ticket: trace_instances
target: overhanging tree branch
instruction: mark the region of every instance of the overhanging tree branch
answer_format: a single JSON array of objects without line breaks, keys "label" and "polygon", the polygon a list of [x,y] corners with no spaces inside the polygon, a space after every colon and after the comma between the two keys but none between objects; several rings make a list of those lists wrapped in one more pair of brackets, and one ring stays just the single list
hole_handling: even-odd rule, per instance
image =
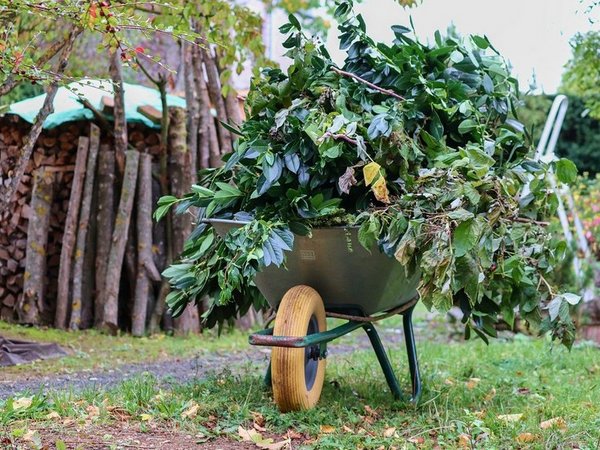
[{"label": "overhanging tree branch", "polygon": [[[4,189],[0,198],[0,210],[6,209],[12,203],[14,195],[20,183],[34,148],[36,142],[42,130],[43,124],[46,119],[53,111],[53,102],[59,87],[59,79],[55,79],[48,87],[46,91],[46,97],[42,107],[38,113],[24,145],[21,150],[14,172],[12,179],[8,187]],[[67,66],[68,60],[72,50],[74,42],[81,32],[82,28],[73,28],[69,33],[61,52],[60,57],[57,63],[56,74],[62,74]]]}]

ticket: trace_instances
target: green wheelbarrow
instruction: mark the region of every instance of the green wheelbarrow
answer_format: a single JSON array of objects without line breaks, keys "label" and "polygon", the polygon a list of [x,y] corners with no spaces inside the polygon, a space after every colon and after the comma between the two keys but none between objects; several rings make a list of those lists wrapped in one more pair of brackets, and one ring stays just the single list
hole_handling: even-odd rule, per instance
[{"label": "green wheelbarrow", "polygon": [[[249,342],[253,345],[272,347],[271,360],[265,379],[273,388],[274,400],[282,412],[312,408],[319,400],[324,380],[328,343],[361,327],[366,331],[392,393],[396,399],[404,398],[399,383],[373,323],[395,314],[403,315],[404,334],[412,386],[411,402],[417,402],[421,393],[421,382],[412,323],[412,313],[418,298],[416,290],[420,275],[407,276],[404,267],[395,260],[377,251],[369,254],[358,241],[358,230],[354,227],[313,228],[312,237],[296,236],[293,250],[287,254],[286,268],[271,265],[258,274],[255,283],[272,308],[277,310],[274,326],[250,335]],[[230,220],[210,219],[210,223],[222,237],[233,227],[242,226],[244,222]],[[327,331],[325,317],[345,319],[345,323]]]}]

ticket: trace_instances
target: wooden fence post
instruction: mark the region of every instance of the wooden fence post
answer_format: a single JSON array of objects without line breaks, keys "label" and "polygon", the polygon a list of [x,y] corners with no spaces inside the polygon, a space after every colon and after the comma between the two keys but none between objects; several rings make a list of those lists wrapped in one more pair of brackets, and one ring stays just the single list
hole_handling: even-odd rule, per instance
[{"label": "wooden fence post", "polygon": [[70,329],[75,330],[80,329],[83,298],[82,294],[83,286],[83,273],[84,257],[86,250],[87,235],[91,210],[92,200],[95,182],[96,166],[99,146],[100,130],[96,125],[91,124],[90,129],[90,142],[87,163],[85,181],[80,213],[76,247],[74,256],[73,279],[73,285],[71,309]]},{"label": "wooden fence post", "polygon": [[125,152],[126,156],[125,168],[119,204],[118,211],[116,216],[104,286],[105,291],[103,315],[103,328],[111,332],[116,332],[118,328],[118,303],[120,279],[127,239],[135,192],[139,161],[139,152],[135,150],[129,150]]},{"label": "wooden fence post", "polygon": [[62,329],[66,329],[68,312],[71,274],[72,262],[76,236],[75,232],[78,219],[83,187],[83,184],[87,162],[87,157],[89,145],[89,139],[83,136],[79,138],[75,168],[64,231],[60,259],[58,283],[58,289],[55,318],[55,327]]},{"label": "wooden fence post", "polygon": [[137,206],[137,247],[138,253],[137,276],[135,290],[135,297],[132,318],[132,334],[137,337],[145,334],[151,281],[160,281],[161,277],[154,263],[152,249],[152,156],[148,154],[140,154],[140,168],[138,177]]},{"label": "wooden fence post", "polygon": [[106,143],[100,146],[98,158],[98,197],[97,220],[97,232],[96,236],[97,244],[97,249],[95,261],[95,284],[96,288],[94,310],[94,325],[99,328],[102,324],[104,304],[106,274],[110,250],[110,244],[112,237],[114,221],[114,195],[115,173],[115,152]]},{"label": "wooden fence post", "polygon": [[26,258],[22,299],[17,305],[17,311],[20,323],[25,324],[38,325],[40,321],[40,314],[43,310],[45,289],[47,246],[50,215],[53,197],[55,175],[42,167],[36,171],[31,203],[31,214],[28,227]]},{"label": "wooden fence post", "polygon": [[[172,195],[179,197],[183,196],[191,187],[191,160],[186,141],[186,118],[185,111],[181,108],[169,108],[170,121],[168,145],[169,157],[169,169]],[[192,223],[190,214],[179,215],[172,214],[173,232],[173,254],[175,258],[183,251],[185,239],[191,232]],[[178,318],[174,319],[176,333],[181,334],[195,333],[199,332],[199,316],[197,306],[190,304]]]}]

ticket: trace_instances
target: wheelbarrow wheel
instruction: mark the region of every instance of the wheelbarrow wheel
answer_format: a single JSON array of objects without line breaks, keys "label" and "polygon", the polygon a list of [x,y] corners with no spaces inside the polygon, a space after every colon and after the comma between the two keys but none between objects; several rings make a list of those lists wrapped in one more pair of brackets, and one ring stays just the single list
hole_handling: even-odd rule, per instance
[{"label": "wheelbarrow wheel", "polygon": [[[274,399],[280,410],[284,412],[310,409],[317,403],[321,394],[324,379],[326,360],[320,357],[320,345],[303,348],[274,347],[271,356],[271,368]],[[300,285],[292,288],[286,292],[279,306],[275,322],[273,336],[281,336],[302,337],[319,332],[326,331],[326,318],[323,302],[317,291],[308,286]]]}]

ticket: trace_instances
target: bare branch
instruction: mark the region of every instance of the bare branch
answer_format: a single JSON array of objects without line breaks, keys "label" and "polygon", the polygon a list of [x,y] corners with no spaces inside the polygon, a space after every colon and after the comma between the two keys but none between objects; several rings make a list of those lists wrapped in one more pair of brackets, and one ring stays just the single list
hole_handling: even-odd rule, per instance
[{"label": "bare branch", "polygon": [[343,76],[351,78],[364,84],[373,89],[396,98],[403,101],[406,99],[395,92],[391,90],[380,87],[368,81],[361,77],[350,72],[345,71],[333,66],[330,68],[335,72]]},{"label": "bare branch", "polygon": [[[24,145],[22,149],[10,184],[4,191],[0,197],[0,210],[5,210],[12,203],[14,195],[21,181],[37,140],[42,130],[43,124],[46,119],[53,111],[53,102],[59,87],[59,79],[55,79],[47,88],[46,95],[43,106],[38,113]],[[61,52],[56,71],[59,74],[64,72],[76,38],[81,33],[82,29],[78,28],[73,28],[70,32]]]}]

